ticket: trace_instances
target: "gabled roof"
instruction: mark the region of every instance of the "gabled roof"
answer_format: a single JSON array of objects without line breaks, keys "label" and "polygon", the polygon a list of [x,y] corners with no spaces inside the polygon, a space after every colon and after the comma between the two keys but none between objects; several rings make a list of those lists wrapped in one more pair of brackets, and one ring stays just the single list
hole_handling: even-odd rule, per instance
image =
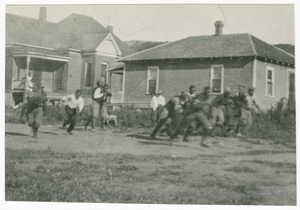
[{"label": "gabled roof", "polygon": [[104,33],[108,33],[108,30],[93,18],[88,16],[77,14],[74,13],[64,19],[58,23],[59,26],[68,31],[75,31],[78,33],[85,34]]},{"label": "gabled roof", "polygon": [[232,34],[216,36],[217,35],[205,36],[195,36],[164,44],[139,52],[128,56],[119,60],[123,62],[130,61],[150,60],[173,59],[198,58],[207,58],[230,57],[256,56],[274,60],[286,63],[294,64],[294,57],[286,52],[251,35],[246,33],[244,34]]},{"label": "gabled roof", "polygon": [[[77,14],[72,14],[58,23],[44,22],[37,19],[29,18],[10,14],[6,14],[6,44],[19,43],[42,47],[46,47],[56,49],[69,49],[69,48],[81,50],[95,50],[110,32],[103,26],[91,17]],[[131,51],[129,47],[113,34],[112,34],[123,56],[131,54]]]}]

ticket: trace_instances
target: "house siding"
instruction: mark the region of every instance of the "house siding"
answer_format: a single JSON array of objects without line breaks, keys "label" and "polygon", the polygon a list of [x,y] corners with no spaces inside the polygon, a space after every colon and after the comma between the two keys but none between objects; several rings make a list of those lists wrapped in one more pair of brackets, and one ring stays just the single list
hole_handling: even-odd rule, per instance
[{"label": "house siding", "polygon": [[71,52],[69,54],[70,59],[71,58],[68,65],[68,78],[66,82],[67,82],[67,94],[74,94],[74,93],[76,90],[81,88],[81,78],[82,62],[81,53]]},{"label": "house siding", "polygon": [[[252,72],[253,64],[252,62],[253,58],[233,59],[227,59],[197,60],[166,62],[134,62],[126,63],[125,94],[124,102],[127,103],[141,104],[141,106],[148,106],[150,102],[150,98],[149,94],[146,94],[147,72],[148,66],[159,66],[159,90],[162,90],[167,101],[173,96],[180,93],[181,91],[188,90],[189,85],[195,85],[198,92],[202,92],[205,86],[210,86],[210,70],[212,65],[224,65],[224,88],[229,87],[233,92],[237,92],[238,84],[243,84],[247,87],[252,87]],[[214,93],[211,98],[216,96]]]},{"label": "house siding", "polygon": [[14,57],[12,53],[10,48],[7,48],[6,51],[6,55],[5,53],[6,58],[5,65],[5,90],[11,90],[12,84],[13,72],[15,72],[14,68],[16,68],[16,65],[14,61]]},{"label": "house siding", "polygon": [[[276,101],[277,102],[283,97],[287,97],[287,91],[288,87],[287,78],[287,70],[289,69],[294,70],[294,68],[292,68],[275,64],[267,62],[259,61],[258,59],[257,64],[257,69],[256,88],[255,95],[257,102],[263,110],[264,109],[268,109],[272,106],[276,105]],[[274,68],[274,97],[270,97],[266,96],[266,67],[270,67]]]}]

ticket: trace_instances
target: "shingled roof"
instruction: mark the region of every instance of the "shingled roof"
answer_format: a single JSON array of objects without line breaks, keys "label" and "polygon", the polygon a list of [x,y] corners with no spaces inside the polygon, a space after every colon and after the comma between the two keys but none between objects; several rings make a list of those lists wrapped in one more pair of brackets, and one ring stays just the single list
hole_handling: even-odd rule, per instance
[{"label": "shingled roof", "polygon": [[130,61],[153,60],[171,59],[202,58],[234,57],[255,56],[291,64],[294,64],[294,56],[280,49],[257,38],[249,34],[245,33],[246,34],[232,34],[216,36],[217,35],[205,36],[195,36],[164,44],[127,56],[119,60],[122,62]]},{"label": "shingled roof", "polygon": [[[44,22],[37,19],[29,18],[10,14],[6,14],[6,44],[19,43],[42,47],[57,49],[68,49],[70,48],[80,50],[95,50],[99,45],[107,36],[109,34],[109,30],[107,29],[94,19],[92,17],[76,14],[72,14],[58,23]],[[112,34],[118,46],[122,53],[123,57],[132,53],[131,49],[117,37],[113,34]]]}]

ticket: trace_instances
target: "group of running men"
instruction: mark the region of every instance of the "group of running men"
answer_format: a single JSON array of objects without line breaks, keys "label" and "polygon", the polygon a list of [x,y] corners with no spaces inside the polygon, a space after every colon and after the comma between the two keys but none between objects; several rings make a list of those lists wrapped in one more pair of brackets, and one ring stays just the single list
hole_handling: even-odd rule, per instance
[{"label": "group of running men", "polygon": [[[24,114],[26,114],[29,127],[31,127],[33,132],[33,137],[37,139],[37,134],[38,130],[42,123],[43,116],[46,110],[46,104],[48,100],[46,92],[41,88],[40,90],[38,86],[33,86],[32,90],[27,91],[26,103],[22,107],[20,119],[22,121]],[[108,114],[107,113],[107,108],[108,98],[112,96],[111,92],[108,90],[108,86],[102,82],[98,81],[97,86],[93,91],[92,96],[92,100],[91,109],[87,120],[85,124],[85,131],[91,122],[91,129],[95,129],[96,120],[100,113],[101,117],[101,124],[100,128],[104,129],[104,123]],[[63,97],[62,100],[65,106],[65,111],[68,118],[64,120],[62,128],[67,129],[67,133],[70,135],[74,134],[72,132],[76,124],[76,120],[77,114],[83,110],[84,106],[84,101],[81,95],[81,90],[78,89],[74,94]],[[68,128],[65,127],[69,124]]]},{"label": "group of running men", "polygon": [[[228,87],[223,94],[219,95],[210,102],[210,87],[205,87],[202,93],[196,94],[196,87],[191,85],[188,92],[184,91],[179,95],[172,98],[160,109],[157,121],[155,127],[150,136],[151,139],[155,139],[156,134],[161,130],[167,130],[170,137],[170,144],[178,136],[180,132],[184,133],[183,141],[190,141],[189,138],[195,127],[201,126],[203,130],[201,145],[207,146],[205,141],[208,135],[214,136],[216,127],[222,127],[222,134],[226,136],[235,131],[237,136],[245,135],[252,123],[251,110],[255,107],[259,109],[253,96],[254,92],[254,88],[249,88],[247,93],[244,92],[244,86],[240,84],[238,95],[232,95],[231,91]],[[42,123],[43,115],[45,111],[45,104],[47,100],[45,91],[40,89],[35,85],[32,90],[28,92],[27,101],[22,109],[21,118],[24,114],[26,109],[28,124],[32,129],[34,138],[37,138],[37,132]],[[97,87],[93,89],[91,109],[89,116],[85,124],[85,131],[91,122],[91,128],[94,129],[99,113],[101,117],[101,127],[104,131],[104,125],[107,115],[107,99],[113,95],[108,89],[108,85],[104,85],[101,81],[97,81]],[[76,123],[76,117],[83,109],[84,105],[84,101],[81,96],[81,90],[77,89],[75,94],[67,96],[61,99],[65,104],[65,110],[67,117],[63,124],[63,128],[70,124],[66,132],[71,135]]]},{"label": "group of running men", "polygon": [[234,133],[238,136],[242,136],[246,134],[252,123],[252,119],[251,112],[254,108],[259,109],[259,108],[254,98],[254,88],[249,88],[247,93],[244,92],[245,87],[243,85],[239,85],[239,91],[237,95],[233,95],[229,88],[225,89],[223,94],[217,96],[211,102],[210,97],[211,88],[207,86],[202,93],[196,94],[196,89],[194,85],[191,85],[188,92],[184,91],[179,95],[172,98],[166,103],[160,113],[159,118],[149,138],[155,141],[157,132],[167,131],[170,138],[170,144],[172,144],[175,138],[182,132],[184,133],[183,141],[187,142],[190,141],[189,137],[195,128],[202,127],[202,138],[201,145],[207,147],[206,137],[210,135],[214,138],[216,128],[220,126],[222,135],[227,136],[231,135]]}]

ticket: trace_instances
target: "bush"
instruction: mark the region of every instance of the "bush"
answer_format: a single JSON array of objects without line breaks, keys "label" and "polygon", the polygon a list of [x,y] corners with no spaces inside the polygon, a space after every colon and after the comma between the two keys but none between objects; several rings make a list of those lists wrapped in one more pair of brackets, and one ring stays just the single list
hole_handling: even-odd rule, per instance
[{"label": "bush", "polygon": [[252,115],[253,123],[250,129],[249,128],[249,133],[250,137],[254,138],[267,139],[271,139],[276,140],[280,142],[296,142],[296,130],[295,111],[289,107],[283,109],[281,103],[277,103],[277,105],[266,111],[253,112]]},{"label": "bush", "polygon": [[[147,127],[147,128],[151,126],[151,109],[137,109],[133,106],[126,106],[114,111],[108,109],[108,113],[118,116],[118,125],[126,127]],[[66,115],[64,106],[55,105],[57,106],[47,106],[46,112],[43,120],[43,124],[61,124],[67,116]],[[16,109],[7,109],[5,115],[5,123],[23,123],[25,120],[25,114],[23,118],[23,122],[20,119],[21,111],[21,107]],[[77,115],[77,124],[84,124],[91,115],[92,113],[91,105],[85,106],[81,113]],[[96,120],[96,125],[100,125],[100,117]]]},{"label": "bush", "polygon": [[112,114],[117,116],[118,118],[118,122],[121,126],[130,127],[145,127],[147,128],[151,126],[151,109],[136,109],[133,104],[130,106],[126,106],[114,111],[111,111]]}]

